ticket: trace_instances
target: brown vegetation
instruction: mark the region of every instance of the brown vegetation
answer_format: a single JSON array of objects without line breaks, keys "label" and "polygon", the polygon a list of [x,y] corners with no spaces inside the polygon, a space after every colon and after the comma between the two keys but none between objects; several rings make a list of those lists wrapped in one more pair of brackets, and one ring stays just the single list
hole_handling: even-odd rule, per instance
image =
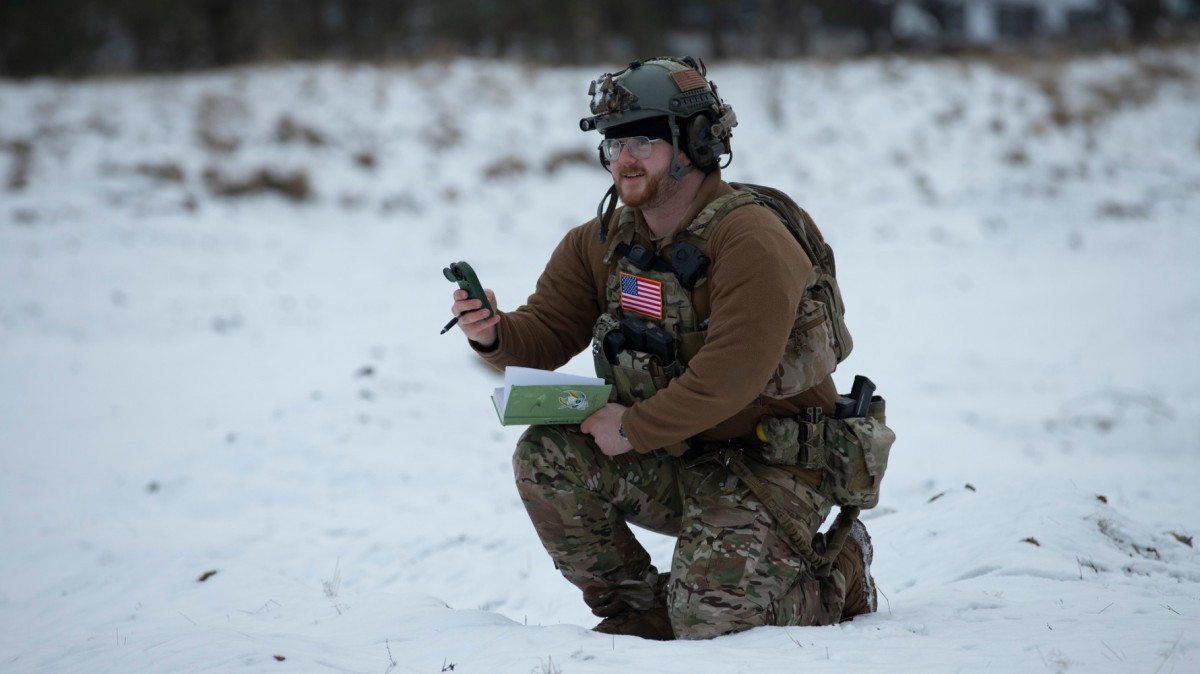
[{"label": "brown vegetation", "polygon": [[278,194],[295,201],[305,201],[313,196],[307,172],[302,170],[287,171],[264,167],[258,169],[245,176],[239,177],[230,177],[214,167],[210,167],[203,172],[203,178],[206,186],[213,195],[224,197],[240,197],[271,193]]}]

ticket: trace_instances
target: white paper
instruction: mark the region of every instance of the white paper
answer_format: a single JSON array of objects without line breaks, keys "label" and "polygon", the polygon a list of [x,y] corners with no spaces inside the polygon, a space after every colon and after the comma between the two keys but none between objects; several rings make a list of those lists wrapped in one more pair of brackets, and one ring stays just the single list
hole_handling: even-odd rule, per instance
[{"label": "white paper", "polygon": [[509,366],[505,368],[504,386],[494,389],[493,397],[501,416],[504,413],[508,394],[513,386],[526,385],[604,385],[604,380],[600,378],[569,374],[533,368],[514,366]]}]

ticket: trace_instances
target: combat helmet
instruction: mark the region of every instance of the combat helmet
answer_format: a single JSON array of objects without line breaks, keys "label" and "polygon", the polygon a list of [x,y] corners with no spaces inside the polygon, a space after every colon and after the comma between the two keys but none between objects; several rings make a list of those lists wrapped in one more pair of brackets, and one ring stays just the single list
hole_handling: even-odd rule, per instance
[{"label": "combat helmet", "polygon": [[[605,74],[591,82],[589,89],[591,116],[580,119],[580,128],[585,131],[597,130],[607,136],[614,128],[665,116],[670,132],[672,144],[676,150],[683,149],[695,167],[709,173],[718,167],[720,155],[731,154],[730,137],[737,120],[732,108],[719,97],[716,85],[706,78],[706,69],[702,61],[689,56],[681,57],[662,57],[634,61],[617,73]],[[672,176],[677,180],[691,169],[673,159]]]}]

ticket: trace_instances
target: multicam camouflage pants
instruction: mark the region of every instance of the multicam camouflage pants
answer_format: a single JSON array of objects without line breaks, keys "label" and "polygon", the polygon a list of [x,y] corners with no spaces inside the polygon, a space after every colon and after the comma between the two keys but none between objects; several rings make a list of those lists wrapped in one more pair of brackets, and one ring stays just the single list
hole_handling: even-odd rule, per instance
[{"label": "multicam camouflage pants", "polygon": [[[762,503],[724,466],[711,462],[693,463],[630,453],[613,459],[602,454],[589,436],[570,426],[532,426],[521,436],[513,460],[517,487],[541,541],[564,576],[582,591],[586,603],[600,616],[612,615],[625,607],[644,609],[665,603],[677,638],[703,639],[765,625],[824,625],[838,622],[845,601],[846,581],[841,570],[819,581],[781,535]],[[830,510],[824,498],[786,470],[755,463],[752,469],[811,537]],[[678,538],[669,577],[652,566],[650,556],[634,536],[627,523]]]}]

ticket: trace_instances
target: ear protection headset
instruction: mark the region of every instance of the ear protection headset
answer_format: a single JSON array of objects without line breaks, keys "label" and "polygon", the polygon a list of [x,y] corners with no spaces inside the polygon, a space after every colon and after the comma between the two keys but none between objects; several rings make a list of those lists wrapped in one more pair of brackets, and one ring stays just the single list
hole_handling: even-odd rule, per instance
[{"label": "ear protection headset", "polygon": [[683,136],[686,142],[685,149],[686,154],[697,168],[706,173],[712,172],[718,165],[720,155],[731,153],[727,133],[723,139],[714,128],[720,129],[705,112],[701,112],[694,115],[686,121],[683,131]]}]

